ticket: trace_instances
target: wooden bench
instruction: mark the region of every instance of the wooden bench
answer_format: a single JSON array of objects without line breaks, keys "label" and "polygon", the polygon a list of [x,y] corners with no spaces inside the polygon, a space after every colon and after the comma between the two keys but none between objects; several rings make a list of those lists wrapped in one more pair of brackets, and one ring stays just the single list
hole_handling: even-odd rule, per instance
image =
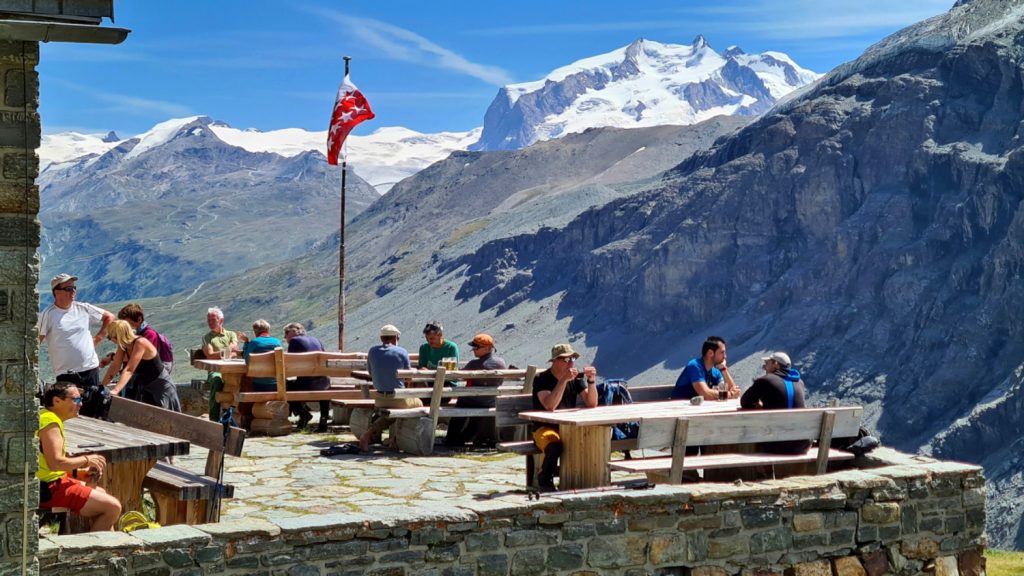
[{"label": "wooden bench", "polygon": [[[527,439],[532,423],[519,418],[519,413],[533,410],[532,393],[499,397],[496,403],[496,424],[499,428],[518,427],[520,439],[512,442],[503,442],[498,444],[498,450],[524,455],[526,459],[526,487],[536,487],[536,474],[541,462],[542,454],[532,439]],[[638,386],[629,388],[630,395],[634,403],[638,403],[662,401],[670,398],[674,385],[655,385],[653,386]],[[612,440],[611,449],[616,452],[630,451],[637,448],[637,439]]]},{"label": "wooden bench", "polygon": [[[250,355],[246,368],[246,378],[275,378],[277,390],[264,392],[250,391],[222,392],[216,397],[222,404],[237,405],[240,415],[240,420],[249,430],[274,436],[289,434],[293,428],[288,419],[288,402],[309,402],[340,399],[366,398],[363,382],[350,378],[352,371],[366,367],[365,354],[340,352],[315,352],[289,353],[277,347],[274,351]],[[287,378],[300,376],[325,376],[331,378],[331,385],[329,389],[310,391],[287,391]]]},{"label": "wooden bench", "polygon": [[[811,473],[818,474],[824,473],[829,462],[853,459],[853,454],[829,448],[832,437],[851,437],[857,434],[862,414],[862,407],[833,407],[784,410],[751,410],[732,413],[703,414],[672,418],[642,419],[636,444],[639,449],[669,449],[672,455],[608,462],[609,467],[614,470],[646,474],[651,482],[677,484],[682,482],[684,471],[793,465],[813,465]],[[686,446],[750,445],[758,443],[817,439],[817,445],[800,454],[791,455],[757,452],[720,453],[686,456]]]},{"label": "wooden bench", "polygon": [[190,444],[203,447],[209,450],[204,474],[197,474],[164,462],[158,462],[147,475],[142,485],[150,490],[157,507],[157,521],[162,525],[185,524],[198,524],[218,521],[220,514],[220,499],[233,497],[234,486],[220,484],[219,477],[225,455],[240,456],[246,435],[245,430],[231,426],[226,433],[223,426],[218,423],[115,396],[112,400],[108,418],[135,428],[188,440]]},{"label": "wooden bench", "polygon": [[[424,455],[432,453],[438,421],[443,418],[462,417],[496,417],[496,408],[447,406],[441,402],[446,399],[473,397],[487,397],[500,398],[507,395],[532,391],[533,380],[537,372],[537,367],[532,365],[524,369],[488,370],[459,370],[449,371],[442,367],[432,371],[418,370],[399,370],[396,375],[399,379],[417,382],[433,382],[431,387],[398,389],[393,396],[397,398],[416,398],[429,399],[429,403],[421,408],[386,410],[386,416],[399,420],[394,430],[399,449],[413,454]],[[476,386],[472,387],[445,387],[445,381],[469,379],[476,380],[498,379],[506,381],[513,380],[523,380],[523,385],[503,384],[497,387]],[[372,407],[353,410],[350,421],[352,432],[358,437],[368,428]]]}]

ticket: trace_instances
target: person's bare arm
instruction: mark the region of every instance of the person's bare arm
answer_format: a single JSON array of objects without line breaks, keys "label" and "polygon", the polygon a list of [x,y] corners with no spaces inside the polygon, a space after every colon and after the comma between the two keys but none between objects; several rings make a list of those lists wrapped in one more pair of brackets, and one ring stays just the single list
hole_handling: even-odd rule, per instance
[{"label": "person's bare arm", "polygon": [[738,398],[742,392],[733,379],[730,373],[727,365],[724,363],[718,367],[728,388],[728,398]]},{"label": "person's bare arm", "polygon": [[62,453],[63,441],[58,424],[51,424],[38,433],[41,448],[48,467],[54,471],[69,471],[79,468],[96,467],[101,473],[105,467],[106,461],[102,456],[91,454],[69,457]]},{"label": "person's bare arm", "polygon": [[112,391],[113,394],[119,394],[122,389],[127,385],[142,358],[146,349],[144,342],[148,344],[148,341],[141,339],[137,339],[132,347],[132,349],[127,361],[127,365],[121,375],[116,386]]},{"label": "person's bare arm", "polygon": [[108,311],[104,310],[102,315],[100,331],[93,337],[94,346],[99,344],[106,337],[109,324],[117,318],[114,315]]},{"label": "person's bare arm", "polygon": [[599,396],[596,387],[596,369],[588,366],[583,370],[586,378],[586,389],[578,395],[583,401],[586,407],[591,408],[596,407],[598,404]]},{"label": "person's bare arm", "polygon": [[705,381],[700,380],[693,383],[693,387],[696,393],[706,400],[718,400],[718,395],[717,391],[710,388]]},{"label": "person's bare arm", "polygon": [[116,351],[114,357],[102,379],[101,384],[104,386],[108,385],[113,379],[113,377],[119,373],[124,362],[125,354],[123,350],[119,347]]}]

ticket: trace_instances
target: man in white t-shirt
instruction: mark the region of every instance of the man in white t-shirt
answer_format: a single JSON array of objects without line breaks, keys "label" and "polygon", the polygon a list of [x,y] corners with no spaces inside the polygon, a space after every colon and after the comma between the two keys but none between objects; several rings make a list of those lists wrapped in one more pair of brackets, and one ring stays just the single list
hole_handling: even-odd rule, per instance
[{"label": "man in white t-shirt", "polygon": [[[108,324],[116,318],[112,313],[90,304],[75,300],[77,288],[75,284],[78,278],[62,272],[51,280],[51,288],[54,298],[54,304],[48,307],[40,314],[38,328],[40,343],[46,342],[56,381],[67,381],[75,383],[83,392],[91,386],[100,387],[99,361],[95,346],[105,338]],[[90,322],[101,323],[101,330],[93,337],[90,331]]]}]

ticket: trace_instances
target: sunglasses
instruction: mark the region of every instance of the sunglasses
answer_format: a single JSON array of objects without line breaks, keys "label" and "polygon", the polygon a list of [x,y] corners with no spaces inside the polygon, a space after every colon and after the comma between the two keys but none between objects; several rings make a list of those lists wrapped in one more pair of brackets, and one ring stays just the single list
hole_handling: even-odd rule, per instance
[{"label": "sunglasses", "polygon": [[441,332],[443,330],[439,326],[432,324],[427,324],[423,330],[423,333],[426,334]]},{"label": "sunglasses", "polygon": [[77,286],[68,286],[66,287],[61,287],[54,289],[57,291],[62,291],[70,293],[76,292],[77,290]]},{"label": "sunglasses", "polygon": [[74,404],[79,405],[83,404],[82,403],[82,399],[80,395],[76,397],[63,397],[63,399],[67,400],[71,400]]}]

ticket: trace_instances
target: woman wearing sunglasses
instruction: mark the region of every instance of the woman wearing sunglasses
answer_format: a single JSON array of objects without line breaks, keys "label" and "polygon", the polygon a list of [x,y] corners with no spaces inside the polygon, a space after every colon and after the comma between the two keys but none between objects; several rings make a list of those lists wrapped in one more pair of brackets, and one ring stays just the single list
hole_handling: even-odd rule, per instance
[{"label": "woman wearing sunglasses", "polygon": [[40,483],[40,508],[67,508],[76,514],[92,519],[90,531],[109,531],[120,515],[121,505],[117,499],[99,487],[86,485],[86,481],[93,485],[101,476],[106,464],[105,458],[95,453],[71,457],[66,456],[64,422],[78,416],[82,401],[81,393],[75,385],[69,382],[59,381],[48,388],[43,395],[43,408],[40,412],[37,436],[40,448],[36,476]]}]

